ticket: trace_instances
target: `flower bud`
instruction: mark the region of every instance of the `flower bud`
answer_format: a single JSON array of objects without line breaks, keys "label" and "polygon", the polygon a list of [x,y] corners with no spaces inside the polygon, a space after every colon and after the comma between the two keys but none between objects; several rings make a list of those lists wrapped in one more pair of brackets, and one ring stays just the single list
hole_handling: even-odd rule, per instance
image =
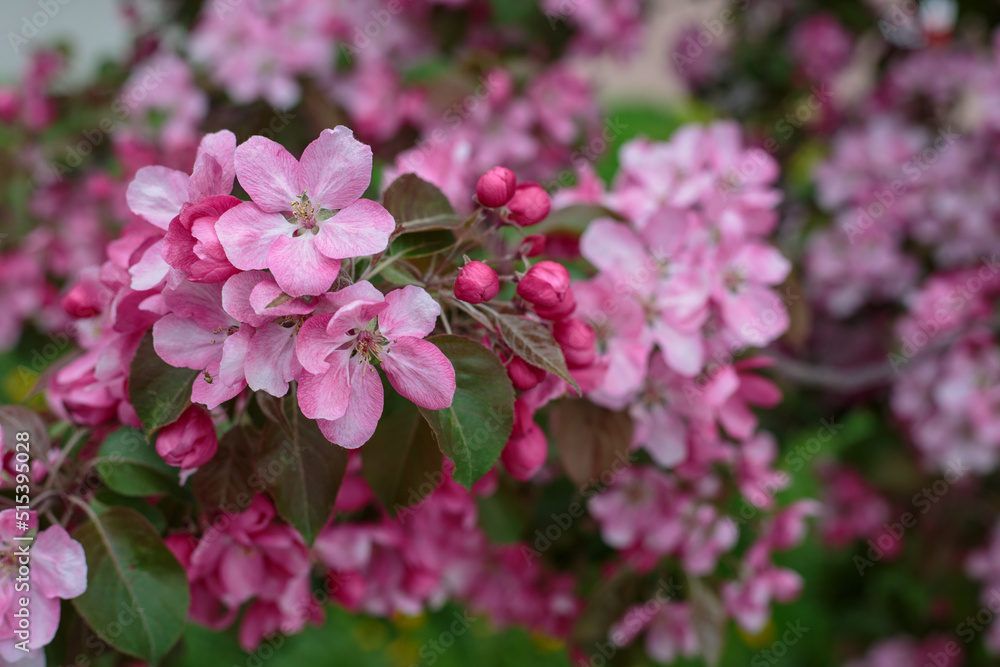
[{"label": "flower bud", "polygon": [[517,294],[526,301],[537,307],[548,308],[553,308],[562,303],[570,286],[570,275],[565,267],[555,262],[549,261],[543,261],[531,267],[525,275],[519,282],[517,288]]},{"label": "flower bud", "polygon": [[567,318],[556,322],[553,326],[553,336],[562,349],[567,365],[571,369],[586,368],[593,364],[596,357],[596,335],[592,328],[581,320],[574,318]]},{"label": "flower bud", "polygon": [[546,248],[546,237],[541,234],[526,236],[521,245],[521,252],[527,257],[534,257],[543,254]]},{"label": "flower bud", "polygon": [[197,405],[190,405],[176,421],[162,429],[157,436],[155,449],[168,465],[179,467],[183,470],[191,470],[207,463],[217,453],[218,441],[213,423],[207,409]]},{"label": "flower bud", "polygon": [[455,296],[460,300],[469,303],[476,304],[491,300],[499,293],[499,279],[497,273],[490,267],[481,261],[471,261],[461,269],[456,279],[454,289]]},{"label": "flower bud", "polygon": [[513,196],[506,205],[510,212],[509,220],[522,227],[537,224],[546,218],[550,212],[551,202],[549,195],[542,187],[535,183],[524,183],[517,186]]},{"label": "flower bud", "polygon": [[572,288],[565,293],[563,301],[550,308],[536,306],[535,309],[536,314],[545,319],[557,321],[569,316],[574,312],[576,306],[575,297]]},{"label": "flower bud", "polygon": [[513,478],[523,481],[530,479],[543,466],[546,460],[548,451],[547,442],[544,434],[540,427],[534,422],[530,407],[520,399],[515,402],[515,418],[514,429],[501,455],[501,461]]},{"label": "flower bud", "polygon": [[66,313],[75,318],[88,318],[97,315],[101,310],[100,305],[95,295],[91,294],[83,283],[79,283],[70,289],[62,299],[61,304]]},{"label": "flower bud", "polygon": [[514,356],[507,365],[507,373],[514,387],[521,391],[527,391],[535,387],[544,379],[547,374],[544,370],[528,364],[524,359],[518,356]]},{"label": "flower bud", "polygon": [[491,208],[496,208],[506,205],[515,194],[516,178],[511,170],[498,166],[489,170],[479,178],[476,188],[476,196],[481,205]]}]

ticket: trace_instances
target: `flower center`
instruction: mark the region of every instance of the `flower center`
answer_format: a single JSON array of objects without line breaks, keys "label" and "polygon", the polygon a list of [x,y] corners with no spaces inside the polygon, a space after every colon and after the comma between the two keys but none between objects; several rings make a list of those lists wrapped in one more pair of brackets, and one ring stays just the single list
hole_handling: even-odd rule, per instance
[{"label": "flower center", "polygon": [[305,191],[300,198],[291,202],[290,207],[295,219],[293,222],[297,224],[304,230],[311,230],[317,227],[319,221],[317,218],[319,210],[316,206],[312,204]]},{"label": "flower center", "polygon": [[380,363],[383,350],[389,341],[381,334],[373,324],[369,324],[364,330],[352,330],[350,333],[355,336],[354,350],[358,357],[358,363],[368,366],[372,364],[372,359]]}]

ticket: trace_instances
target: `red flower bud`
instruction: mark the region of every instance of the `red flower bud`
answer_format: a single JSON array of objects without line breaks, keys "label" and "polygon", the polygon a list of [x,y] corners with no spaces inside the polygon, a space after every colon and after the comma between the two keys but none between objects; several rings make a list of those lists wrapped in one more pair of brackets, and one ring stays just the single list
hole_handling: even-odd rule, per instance
[{"label": "red flower bud", "polygon": [[515,388],[521,391],[527,391],[535,387],[545,378],[547,374],[544,370],[528,364],[524,359],[515,355],[507,365],[507,373],[511,381]]},{"label": "red flower bud", "polygon": [[593,364],[596,357],[596,335],[592,328],[581,320],[574,318],[567,318],[556,322],[553,326],[553,336],[562,349],[568,367],[572,369],[586,368]]},{"label": "red flower bud", "polygon": [[522,242],[521,247],[521,252],[528,257],[534,257],[543,254],[546,249],[546,236],[539,234],[527,236]]},{"label": "red flower bud", "polygon": [[537,307],[548,308],[553,308],[563,302],[570,285],[570,275],[565,267],[555,262],[549,261],[543,261],[531,267],[518,284],[517,293],[520,297]]},{"label": "red flower bud", "polygon": [[481,261],[471,261],[461,269],[455,283],[454,289],[455,297],[468,303],[476,304],[491,300],[499,293],[499,279],[497,273],[490,267]]},{"label": "red flower bud", "polygon": [[476,195],[479,203],[487,207],[496,208],[506,205],[514,195],[516,186],[516,178],[514,173],[500,165],[489,170],[479,178],[476,188]]},{"label": "red flower bud", "polygon": [[513,196],[507,204],[507,208],[510,212],[509,220],[522,227],[537,224],[546,218],[550,212],[551,202],[549,195],[542,187],[535,183],[524,183],[517,186]]},{"label": "red flower bud", "polygon": [[515,421],[513,431],[501,455],[501,460],[504,466],[513,477],[523,481],[529,479],[544,465],[548,451],[547,442],[543,432],[534,421],[531,409],[524,401],[519,399],[515,403]]},{"label": "red flower bud", "polygon": [[191,470],[207,463],[217,453],[218,441],[212,420],[207,410],[199,405],[190,405],[176,421],[162,429],[157,436],[155,447],[157,452],[168,465],[179,467],[183,470]]},{"label": "red flower bud", "polygon": [[571,289],[566,292],[564,299],[554,307],[548,308],[537,306],[535,308],[536,314],[545,319],[555,321],[560,320],[571,315],[574,311],[576,306],[575,297]]},{"label": "red flower bud", "polygon": [[77,283],[63,298],[61,304],[63,308],[71,317],[78,318],[88,318],[97,315],[100,311],[100,305],[94,296],[88,293],[86,286],[81,283]]}]

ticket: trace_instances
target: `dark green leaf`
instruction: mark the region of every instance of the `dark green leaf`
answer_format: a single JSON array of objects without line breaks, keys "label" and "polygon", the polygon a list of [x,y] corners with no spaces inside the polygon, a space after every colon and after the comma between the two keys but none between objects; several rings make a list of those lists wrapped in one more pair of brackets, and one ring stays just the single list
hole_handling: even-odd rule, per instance
[{"label": "dark green leaf", "polygon": [[432,231],[410,232],[404,233],[391,242],[387,254],[391,256],[404,256],[408,258],[422,257],[436,254],[455,245],[454,235],[450,231],[444,230],[430,230]]},{"label": "dark green leaf", "polygon": [[128,381],[129,389],[129,399],[139,418],[147,435],[176,420],[189,404],[193,385],[199,371],[171,366],[158,357],[154,349],[151,330],[143,338],[131,364]]},{"label": "dark green leaf", "polygon": [[387,188],[383,198],[383,205],[393,216],[398,226],[408,231],[415,231],[452,228],[461,224],[462,219],[456,215],[446,196],[437,187],[409,172],[399,177]]},{"label": "dark green leaf", "polygon": [[421,412],[434,432],[441,450],[456,464],[453,476],[456,481],[469,488],[493,467],[509,437],[513,427],[514,390],[501,362],[489,349],[474,341],[459,336],[443,335],[428,339],[447,356],[455,368],[457,386],[452,405],[444,410],[435,411],[419,408]]},{"label": "dark green leaf", "polygon": [[167,465],[155,450],[154,445],[148,441],[140,431],[126,427],[122,427],[109,435],[102,444],[94,461],[95,468],[107,487],[119,494],[132,497],[142,497],[167,493],[174,495],[181,494],[178,469]]},{"label": "dark green leaf", "polygon": [[347,468],[348,451],[328,441],[323,435],[315,421],[306,418],[299,410],[294,392],[290,391],[281,403],[287,422],[287,428],[273,421],[265,426],[259,467],[262,482],[274,498],[278,513],[301,533],[306,542],[310,545],[332,514],[338,492]]},{"label": "dark green leaf", "polygon": [[385,406],[374,435],[361,449],[363,475],[378,498],[394,517],[397,508],[415,505],[437,487],[442,478],[442,456],[431,429],[414,404],[403,398],[383,380],[385,388]]},{"label": "dark green leaf", "polygon": [[134,510],[148,520],[157,532],[162,534],[167,529],[167,520],[163,513],[144,499],[124,496],[116,493],[106,488],[102,488],[95,495],[91,505],[95,512],[100,515],[115,507],[126,507]]},{"label": "dark green leaf", "polygon": [[563,467],[568,477],[579,485],[600,479],[603,473],[616,470],[628,465],[633,426],[632,419],[626,411],[616,412],[581,399],[565,399],[557,403],[551,415],[550,421],[557,450]]},{"label": "dark green leaf", "polygon": [[88,567],[86,592],[73,600],[73,605],[100,638],[120,651],[141,658],[151,664],[157,664],[180,637],[187,619],[190,596],[185,570],[165,545],[153,526],[134,510],[115,506],[77,528],[72,537],[83,545]]},{"label": "dark green leaf", "polygon": [[568,371],[562,351],[546,325],[516,315],[495,315],[494,319],[504,339],[513,352],[530,364],[561,377],[579,391],[579,387]]},{"label": "dark green leaf", "polygon": [[217,453],[208,463],[200,467],[192,477],[192,492],[205,510],[225,508],[229,511],[241,511],[249,506],[255,493],[263,489],[262,483],[254,473],[261,436],[258,430],[248,427],[236,426],[225,433],[220,440]]}]

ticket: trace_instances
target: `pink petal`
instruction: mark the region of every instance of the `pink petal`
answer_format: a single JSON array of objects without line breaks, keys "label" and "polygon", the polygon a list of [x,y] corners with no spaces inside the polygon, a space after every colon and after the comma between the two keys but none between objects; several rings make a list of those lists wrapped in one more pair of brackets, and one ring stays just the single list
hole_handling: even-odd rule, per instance
[{"label": "pink petal", "polygon": [[371,438],[375,431],[383,409],[384,394],[382,384],[377,371],[366,364],[352,364],[351,391],[346,411],[341,418],[334,420],[318,419],[319,428],[330,441],[347,449],[358,449]]},{"label": "pink petal", "polygon": [[188,196],[188,174],[161,166],[148,166],[139,169],[127,189],[126,200],[130,209],[133,213],[142,217],[161,229],[166,230],[171,220],[178,215]]},{"label": "pink petal", "polygon": [[382,365],[391,384],[400,394],[419,406],[427,409],[438,410],[450,407],[456,387],[454,367],[444,354],[430,342],[415,337],[402,337],[394,340],[383,358]]},{"label": "pink petal", "polygon": [[314,419],[338,419],[344,415],[347,409],[351,388],[349,381],[350,355],[342,352],[330,356],[331,366],[325,373],[316,375],[306,372],[300,377],[297,397],[300,408],[305,416]]},{"label": "pink petal", "polygon": [[247,271],[235,275],[229,278],[224,285],[222,291],[222,305],[227,313],[238,321],[250,324],[255,327],[261,326],[273,320],[273,317],[258,314],[253,308],[250,302],[250,298],[254,288],[263,281],[272,281],[271,275],[264,271]]},{"label": "pink petal", "polygon": [[698,374],[704,362],[704,348],[700,332],[690,333],[681,332],[661,322],[654,324],[653,336],[662,351],[668,366],[682,375],[692,377]]},{"label": "pink petal", "polygon": [[245,202],[221,214],[216,225],[216,232],[230,262],[240,270],[267,269],[268,255],[275,240],[283,236],[290,236],[297,229],[278,213],[267,213],[251,202]]},{"label": "pink petal", "polygon": [[81,544],[72,539],[60,525],[54,525],[37,534],[32,550],[32,583],[37,584],[39,592],[46,597],[53,598],[72,599],[84,593],[87,587],[87,565]]},{"label": "pink petal", "polygon": [[647,265],[649,260],[644,244],[627,225],[606,219],[599,219],[592,222],[581,238],[580,245],[581,254],[597,268],[603,271],[615,272],[624,275],[630,275],[641,268],[652,269]]},{"label": "pink petal", "polygon": [[329,290],[340,271],[341,263],[340,259],[331,259],[321,254],[315,246],[315,237],[309,232],[297,237],[281,236],[275,239],[268,255],[268,264],[278,284],[284,292],[292,296],[318,295]]},{"label": "pink petal", "polygon": [[225,338],[225,333],[214,333],[201,327],[192,320],[170,314],[157,321],[153,327],[154,349],[163,360],[174,367],[204,370],[221,359],[223,342]]},{"label": "pink petal", "polygon": [[411,285],[388,293],[384,298],[388,306],[379,316],[379,330],[390,339],[406,336],[424,338],[432,332],[441,311],[440,306],[426,291],[419,287]]},{"label": "pink petal", "polygon": [[246,358],[245,368],[247,384],[255,391],[264,391],[274,396],[284,396],[288,389],[288,384],[302,368],[295,358],[296,335],[294,326],[287,328],[275,323],[270,323],[258,329],[252,338]]},{"label": "pink petal", "polygon": [[331,218],[321,223],[315,240],[320,251],[328,257],[339,259],[375,254],[386,249],[390,236],[395,228],[395,220],[379,203],[366,199],[359,199],[340,211]]},{"label": "pink petal", "polygon": [[221,178],[218,183],[218,194],[229,194],[232,190],[235,177],[235,167],[234,160],[237,141],[235,136],[230,130],[223,130],[218,132],[206,134],[201,141],[195,158],[199,158],[203,155],[209,155],[213,157],[221,168]]},{"label": "pink petal", "polygon": [[[372,171],[372,153],[371,148],[355,139],[351,129],[338,125],[334,130],[326,129],[304,151],[301,157],[298,185],[298,192],[306,191],[311,201],[328,210],[344,209],[360,198],[369,185]],[[364,252],[354,256],[372,253]]]},{"label": "pink petal", "polygon": [[257,284],[253,289],[250,295],[250,304],[255,312],[273,319],[280,316],[298,314],[309,314],[316,309],[317,300],[313,299],[307,303],[303,298],[287,299],[281,304],[270,306],[275,300],[286,295],[269,274],[268,279]]},{"label": "pink petal", "polygon": [[213,382],[210,383],[206,381],[204,373],[200,373],[196,378],[193,387],[191,401],[204,405],[209,409],[213,409],[238,395],[246,385],[244,381],[237,382],[232,384],[226,384],[220,379],[219,364],[206,370],[213,376]]},{"label": "pink petal", "polygon": [[281,145],[257,134],[235,149],[235,168],[240,184],[258,206],[265,212],[273,213],[291,210],[291,203],[303,193],[298,186],[298,178],[299,164],[291,154]]},{"label": "pink petal", "polygon": [[296,344],[296,356],[305,370],[312,374],[323,374],[330,368],[330,362],[326,360],[336,349],[337,345],[335,341],[331,339],[326,330],[328,323],[333,316],[324,314],[309,318],[301,327],[298,334]]},{"label": "pink petal", "polygon": [[197,202],[210,196],[228,194],[228,192],[220,192],[219,184],[222,179],[222,168],[213,156],[205,154],[198,156],[191,177],[188,183],[188,202]]},{"label": "pink petal", "polygon": [[220,361],[219,376],[223,384],[230,385],[239,384],[241,390],[245,383],[245,363],[251,340],[254,335],[253,327],[241,326],[239,330],[226,338],[223,344],[223,350]]},{"label": "pink petal", "polygon": [[129,273],[132,277],[131,288],[137,291],[143,291],[152,289],[158,285],[165,279],[170,267],[162,256],[163,244],[162,239],[149,246],[143,254],[140,260],[129,268]]}]

